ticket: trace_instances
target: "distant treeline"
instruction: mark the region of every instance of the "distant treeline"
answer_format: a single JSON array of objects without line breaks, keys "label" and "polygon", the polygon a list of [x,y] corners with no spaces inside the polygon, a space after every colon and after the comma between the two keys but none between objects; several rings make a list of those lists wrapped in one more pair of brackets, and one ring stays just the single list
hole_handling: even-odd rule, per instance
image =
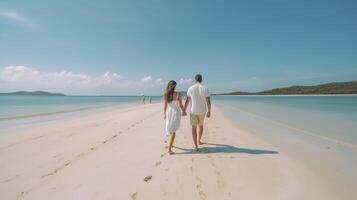
[{"label": "distant treeline", "polygon": [[252,93],[248,92],[233,92],[229,93],[217,94],[215,95],[318,95],[339,94],[357,94],[357,81],[351,81],[349,82],[335,82],[317,85],[311,86],[294,86],[283,88],[279,88]]},{"label": "distant treeline", "polygon": [[41,91],[35,91],[31,92],[25,91],[19,91],[15,92],[5,93],[0,93],[0,95],[4,95],[19,96],[66,96],[65,94],[61,93],[53,93]]}]

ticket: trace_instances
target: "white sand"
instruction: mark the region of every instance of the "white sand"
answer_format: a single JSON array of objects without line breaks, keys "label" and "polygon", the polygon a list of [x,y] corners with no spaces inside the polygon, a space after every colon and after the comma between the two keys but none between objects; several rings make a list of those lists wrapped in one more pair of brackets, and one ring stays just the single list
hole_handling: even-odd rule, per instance
[{"label": "white sand", "polygon": [[[166,154],[163,116],[161,104],[152,104],[100,113],[67,121],[63,124],[54,124],[8,133],[0,134],[0,199],[148,199],[265,199],[338,199],[329,191],[315,174],[298,161],[281,152],[273,146],[249,133],[243,131],[235,124],[223,116],[220,110],[213,108],[213,116],[207,120],[204,135],[204,141],[212,144],[203,146],[200,154],[191,150],[193,146],[188,117],[183,118],[181,128],[177,133],[175,146],[180,147],[173,150],[178,154],[170,156]],[[153,176],[148,182],[143,181],[146,176]]]}]

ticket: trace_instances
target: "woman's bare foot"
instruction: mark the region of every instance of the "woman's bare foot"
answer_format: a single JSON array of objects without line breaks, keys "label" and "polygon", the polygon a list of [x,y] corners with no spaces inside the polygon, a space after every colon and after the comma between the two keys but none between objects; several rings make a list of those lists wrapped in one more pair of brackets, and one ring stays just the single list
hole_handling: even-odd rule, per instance
[{"label": "woman's bare foot", "polygon": [[175,154],[176,153],[171,150],[170,151],[169,149],[168,154],[171,155]]},{"label": "woman's bare foot", "polygon": [[206,144],[205,143],[200,141],[199,144],[200,145]]}]

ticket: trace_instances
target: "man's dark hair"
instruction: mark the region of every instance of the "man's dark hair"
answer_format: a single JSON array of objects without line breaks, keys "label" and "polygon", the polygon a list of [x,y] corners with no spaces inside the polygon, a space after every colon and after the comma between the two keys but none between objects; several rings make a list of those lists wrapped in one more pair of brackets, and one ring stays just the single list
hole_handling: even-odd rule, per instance
[{"label": "man's dark hair", "polygon": [[195,80],[200,83],[202,82],[202,75],[201,74],[197,74],[195,77]]}]

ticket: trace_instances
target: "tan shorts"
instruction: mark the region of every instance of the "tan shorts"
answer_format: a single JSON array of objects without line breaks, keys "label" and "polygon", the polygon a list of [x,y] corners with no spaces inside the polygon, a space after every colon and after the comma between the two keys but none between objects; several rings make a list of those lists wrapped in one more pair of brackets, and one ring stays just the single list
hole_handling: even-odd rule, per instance
[{"label": "tan shorts", "polygon": [[190,114],[190,120],[191,126],[195,126],[200,125],[198,126],[203,126],[204,121],[205,117],[205,114],[200,115],[196,115]]}]

